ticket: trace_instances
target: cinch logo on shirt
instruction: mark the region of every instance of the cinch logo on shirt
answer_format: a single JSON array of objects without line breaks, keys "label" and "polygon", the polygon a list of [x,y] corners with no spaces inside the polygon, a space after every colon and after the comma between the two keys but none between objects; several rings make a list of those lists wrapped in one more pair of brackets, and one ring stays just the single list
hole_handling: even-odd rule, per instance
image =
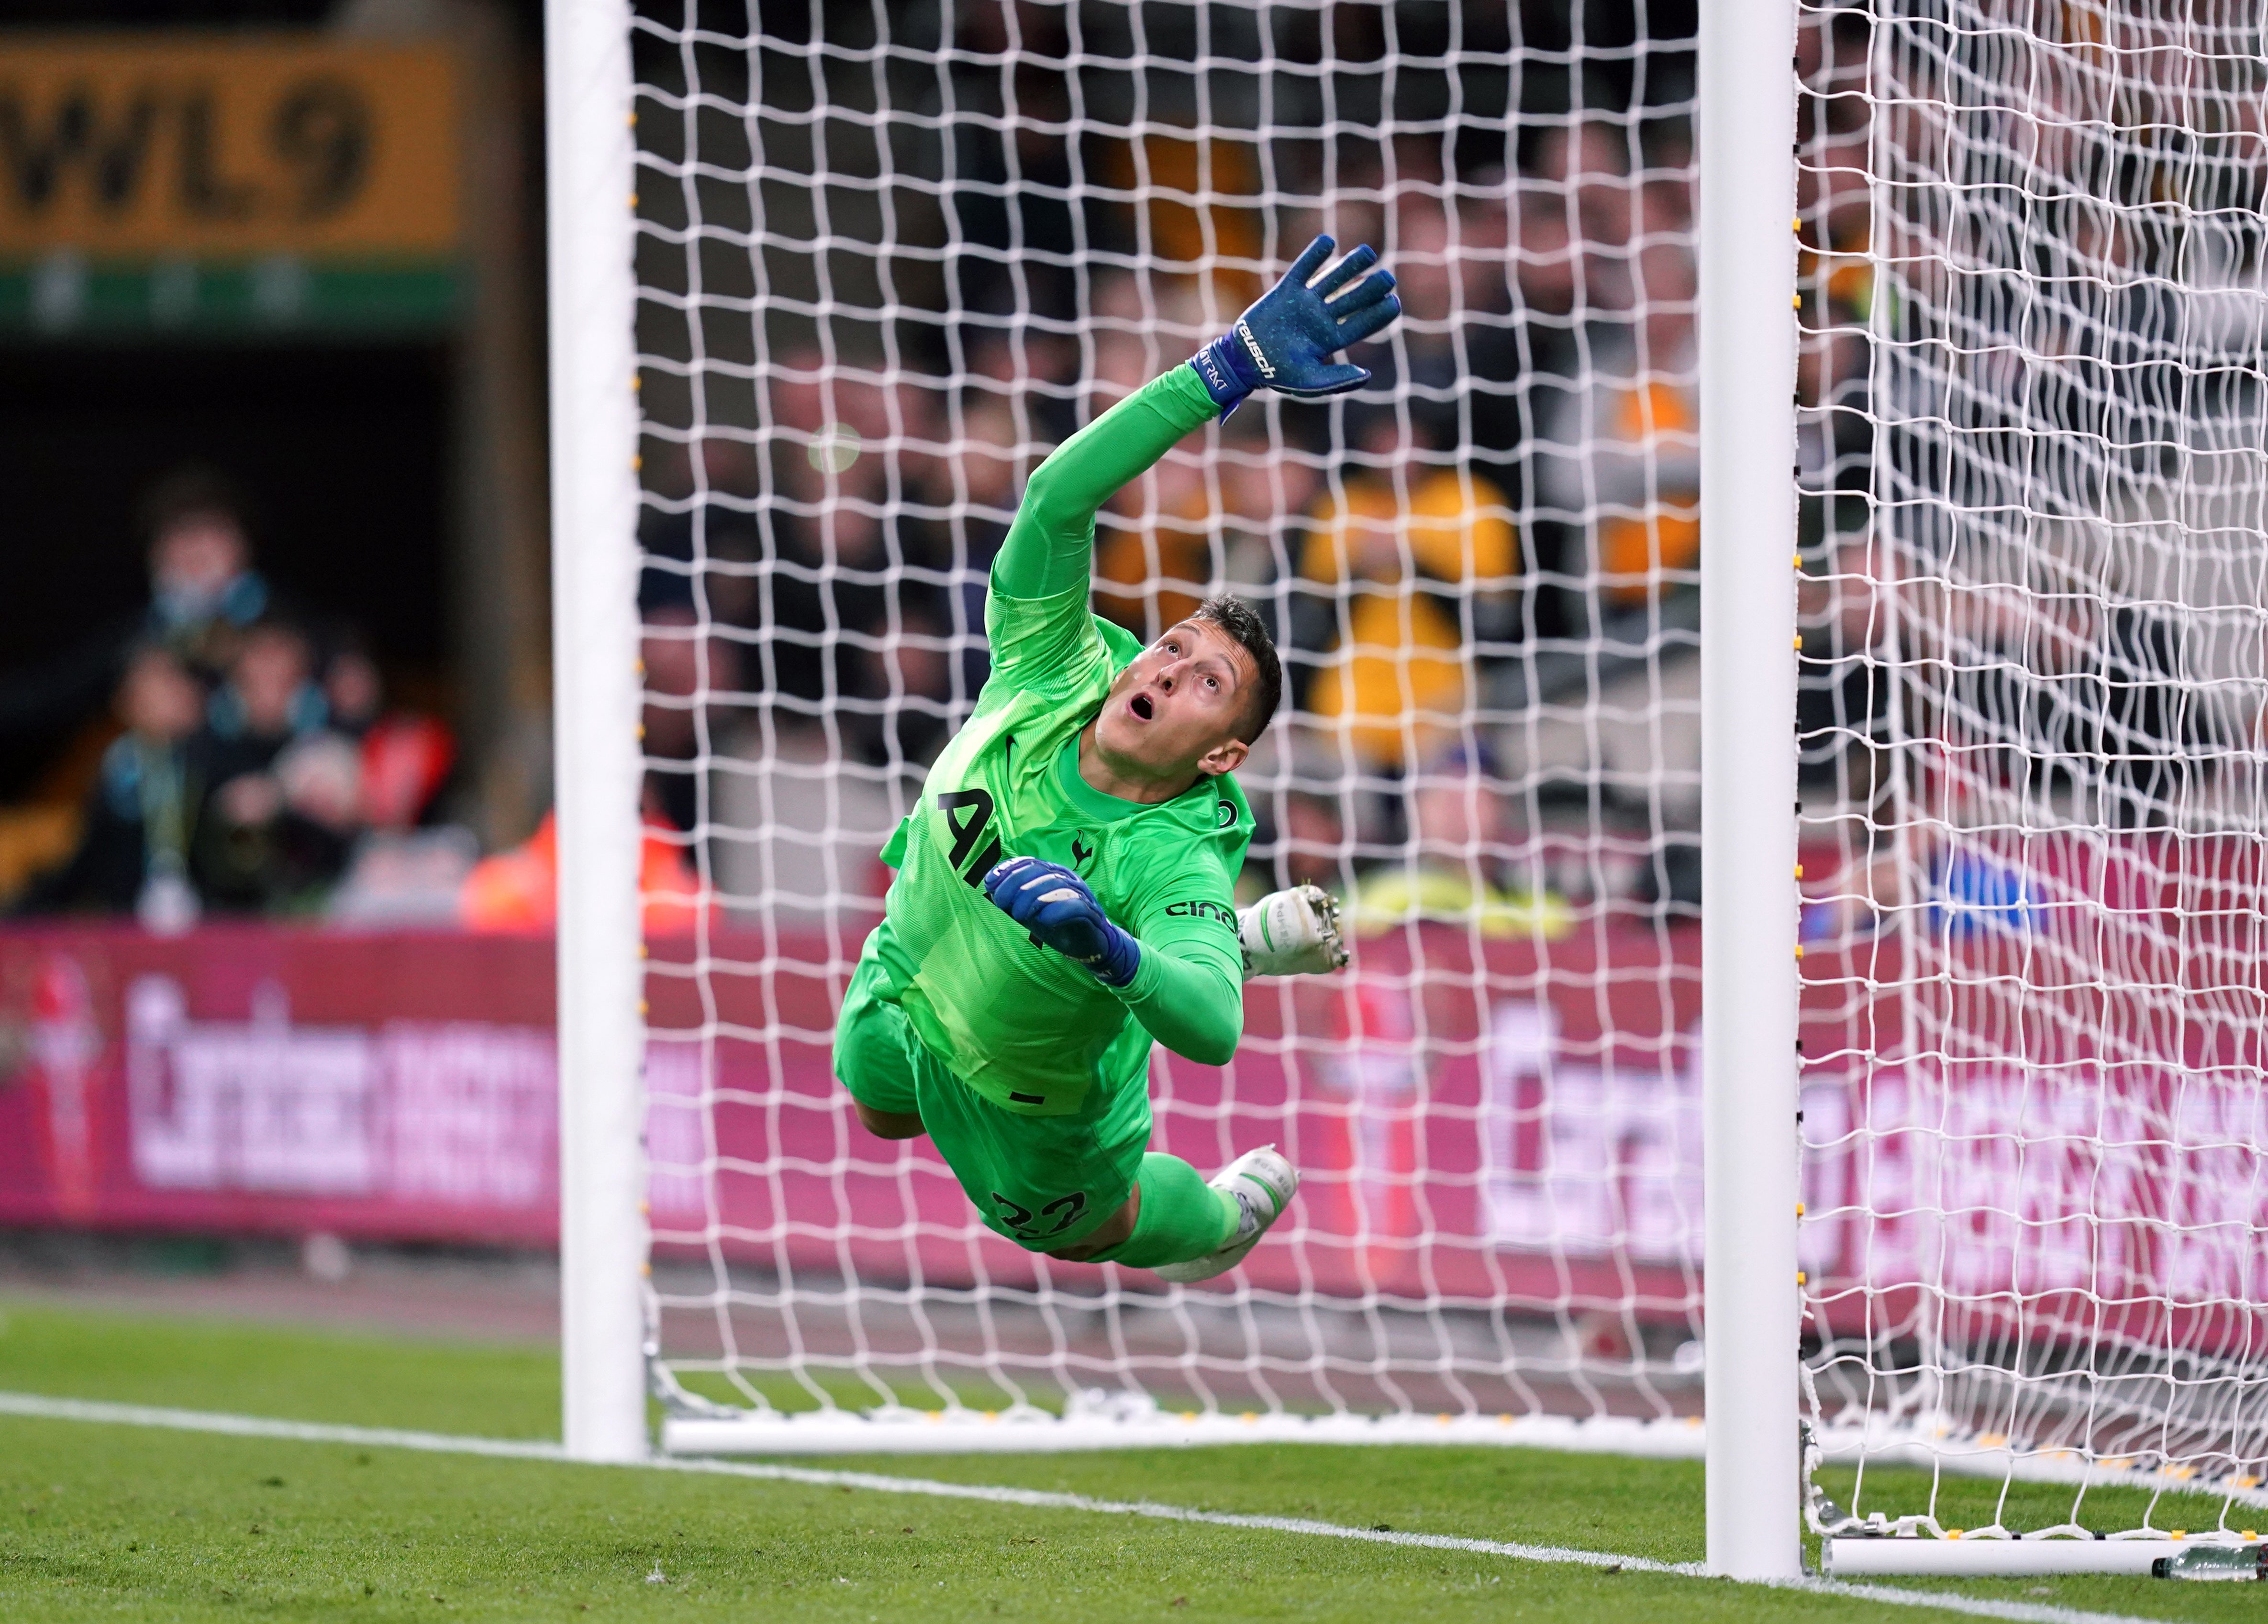
[{"label": "cinch logo on shirt", "polygon": [[1210,918],[1233,930],[1237,929],[1234,910],[1210,901],[1197,900],[1169,904],[1164,911],[1168,916]]}]

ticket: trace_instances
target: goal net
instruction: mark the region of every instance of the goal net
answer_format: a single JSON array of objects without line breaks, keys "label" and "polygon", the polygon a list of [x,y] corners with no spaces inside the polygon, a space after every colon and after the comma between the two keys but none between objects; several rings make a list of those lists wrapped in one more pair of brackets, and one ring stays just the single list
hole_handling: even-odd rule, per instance
[{"label": "goal net", "polygon": [[[1693,43],[1632,6],[1609,27],[1555,8],[1000,4],[966,1],[765,9],[650,0],[635,15],[637,337],[641,378],[652,1364],[674,1447],[1039,1446],[1108,1435],[1553,1438],[1698,1452],[1700,1213]],[[1251,984],[1240,1055],[1220,1069],[1155,1054],[1156,1143],[1208,1171],[1275,1141],[1305,1175],[1292,1213],[1239,1271],[1192,1289],[1128,1269],[1056,1264],[994,1236],[929,1146],[868,1137],[829,1072],[834,1012],[888,878],[877,855],[985,678],[985,575],[1031,467],[1082,422],[1220,332],[1317,231],[1377,245],[1400,279],[1406,320],[1362,355],[1373,385],[1322,406],[1263,396],[1188,442],[1108,510],[1096,539],[1096,611],[1146,635],[1224,587],[1263,607],[1287,658],[1286,711],[1239,775],[1260,823],[1241,898],[1311,880],[1344,899],[1356,960],[1343,975]]]},{"label": "goal net", "polygon": [[2263,701],[2268,697],[2268,437],[2264,432],[2268,62],[2258,8],[2204,0],[2007,5],[1951,0],[1807,6],[1800,35],[1803,474],[1822,522],[1801,560],[1806,1385],[1831,1502],[1814,1501],[1815,1527],[1916,1532],[2241,1530],[2257,1524],[2268,1465],[2268,1106],[2261,1089],[2268,1022],[2268,827],[2263,827]]}]

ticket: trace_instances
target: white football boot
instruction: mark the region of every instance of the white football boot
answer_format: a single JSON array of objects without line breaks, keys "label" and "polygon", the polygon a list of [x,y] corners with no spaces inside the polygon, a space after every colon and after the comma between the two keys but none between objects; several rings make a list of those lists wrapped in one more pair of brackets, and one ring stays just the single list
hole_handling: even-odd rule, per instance
[{"label": "white football boot", "polygon": [[1225,1274],[1242,1261],[1287,1207],[1299,1185],[1299,1172],[1272,1144],[1248,1151],[1208,1181],[1210,1187],[1227,1193],[1239,1205],[1241,1214],[1233,1236],[1223,1248],[1198,1259],[1160,1267],[1152,1271],[1167,1281],[1189,1284]]},{"label": "white football boot", "polygon": [[1339,930],[1339,900],[1313,884],[1308,884],[1270,893],[1237,913],[1245,981],[1259,976],[1327,973],[1345,966],[1350,959]]}]

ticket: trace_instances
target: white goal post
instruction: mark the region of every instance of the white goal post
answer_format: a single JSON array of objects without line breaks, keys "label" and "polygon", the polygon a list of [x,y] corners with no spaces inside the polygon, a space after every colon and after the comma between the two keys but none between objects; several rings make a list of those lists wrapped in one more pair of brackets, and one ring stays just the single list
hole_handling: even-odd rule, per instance
[{"label": "white goal post", "polygon": [[1700,9],[1699,367],[1701,419],[1701,819],[1703,963],[1708,1567],[1742,1578],[1792,1577],[1802,1570],[1796,1500],[1802,1452],[1787,1417],[1796,1404],[1798,1180],[1795,762],[1787,724],[1795,709],[1795,411],[1794,232],[1782,233],[1794,202],[1794,90],[1773,94],[1795,35],[1793,0],[1743,0]]},{"label": "white goal post", "polygon": [[555,803],[559,841],[558,997],[563,1444],[576,1459],[632,1461],[647,1453],[643,951],[639,919],[640,675],[637,535],[639,505],[633,236],[635,212],[629,4],[623,0],[549,0],[544,8],[555,713]]},{"label": "white goal post", "polygon": [[[2242,1542],[2268,1475],[2268,1179],[2263,741],[2268,672],[2267,124],[2262,28],[2210,0],[2006,10],[1966,0],[1733,0],[1557,8],[880,1],[756,10],[721,0],[548,0],[565,1435],[571,1452],[1027,1450],[1265,1439],[1518,1443],[1706,1459],[1709,1565],[1747,1578],[1796,1574],[1809,1536],[1833,1573],[2144,1571],[2169,1542]],[[1153,1057],[1156,1143],[1208,1170],[1274,1139],[1304,1172],[1292,1213],[1237,1272],[1194,1288],[1035,1257],[988,1231],[932,1149],[864,1135],[829,1068],[833,1018],[888,877],[878,856],[985,679],[983,585],[1027,472],[1066,433],[1219,332],[1316,230],[1375,244],[1402,281],[1406,320],[1359,356],[1374,382],[1321,408],[1263,396],[1187,442],[1101,515],[1095,610],[1144,636],[1224,588],[1256,603],[1285,654],[1285,709],[1239,775],[1260,825],[1239,898],[1311,879],[1343,895],[1356,959],[1343,975],[1248,984],[1244,1046],[1226,1068]]]}]

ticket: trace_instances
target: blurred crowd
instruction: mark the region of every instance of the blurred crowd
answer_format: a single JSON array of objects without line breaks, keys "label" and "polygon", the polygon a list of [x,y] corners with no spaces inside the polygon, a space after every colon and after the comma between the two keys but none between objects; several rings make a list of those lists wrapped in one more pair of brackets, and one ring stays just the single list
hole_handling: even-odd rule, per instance
[{"label": "blurred crowd", "polygon": [[[1225,586],[1249,595],[1270,615],[1286,657],[1288,717],[1262,768],[1304,786],[1286,803],[1269,797],[1263,841],[1329,844],[1348,884],[1347,852],[1399,854],[1439,844],[1472,883],[1557,916],[1550,880],[1425,834],[1428,783],[1486,782],[1484,847],[1508,854],[1536,817],[1535,796],[1506,796],[1493,695],[1534,650],[1632,637],[1664,601],[1692,596],[1698,545],[1693,180],[1688,121],[1618,110],[1528,129],[1512,165],[1447,170],[1438,140],[1375,153],[1370,173],[1343,173],[1331,209],[1159,205],[1137,226],[1154,262],[1139,268],[1102,253],[1072,276],[975,254],[954,268],[964,319],[887,357],[785,337],[761,359],[755,427],[685,437],[652,459],[643,605],[647,627],[649,814],[686,835],[703,825],[704,763],[726,756],[836,754],[885,773],[918,769],[970,707],[984,676],[982,585],[1030,467],[1085,421],[1192,353],[1263,287],[1262,265],[1321,231],[1378,246],[1399,279],[1405,320],[1354,357],[1377,375],[1360,395],[1320,406],[1263,398],[1170,456],[1102,514],[1096,544],[1097,611],[1146,637]],[[1204,275],[1164,273],[1156,263],[1197,262],[1210,243],[1242,256]],[[1239,158],[1219,143],[1208,158],[1217,184]],[[1174,159],[1162,150],[1142,157],[1153,176]]]},{"label": "blurred crowd", "polygon": [[[1378,246],[1400,281],[1403,322],[1352,357],[1376,374],[1359,393],[1314,405],[1264,396],[1176,451],[1105,510],[1095,539],[1096,610],[1146,637],[1226,587],[1263,607],[1286,656],[1287,714],[1255,756],[1256,884],[1319,879],[1373,922],[1440,913],[1506,932],[1556,931],[1588,901],[1688,910],[1698,900],[1697,575],[1700,539],[1694,172],[1690,103],[1626,103],[1521,121],[1486,162],[1429,135],[1377,146],[1199,139],[1168,128],[1069,150],[1042,136],[1064,92],[1037,67],[1002,86],[976,74],[950,145],[957,250],[885,320],[847,295],[831,317],[777,315],[755,327],[751,391],[730,409],[649,410],[641,584],[649,922],[688,919],[708,882],[727,898],[874,890],[880,878],[791,871],[840,835],[865,856],[984,682],[983,584],[1029,471],[1051,446],[1217,334],[1314,231]],[[295,610],[258,572],[239,507],[210,476],[188,474],[152,496],[148,608],[52,668],[0,680],[0,729],[70,712],[101,745],[78,809],[15,907],[136,912],[156,924],[230,912],[540,929],[553,917],[553,831],[485,860],[449,819],[453,743],[439,721],[388,708],[376,667],[350,627]],[[1874,429],[1867,102],[1851,90],[1864,40],[1805,32],[1799,197],[1799,475],[1806,491],[1803,719],[1806,793],[1889,818],[1880,753],[1897,702],[1909,734],[2064,732],[2117,763],[2176,736],[2173,628],[2129,611],[2069,632],[2143,698],[2042,700],[2057,672],[2029,672],[2014,689],[1893,699],[1876,590],[1896,566],[1867,529]],[[2129,827],[2156,819],[2163,786],[2139,766],[2096,773]]]},{"label": "blurred crowd", "polygon": [[0,728],[72,739],[50,777],[59,818],[11,819],[9,863],[16,912],[127,914],[166,932],[215,915],[357,919],[378,922],[452,919],[476,851],[469,832],[439,821],[455,762],[455,740],[438,719],[388,706],[379,666],[351,625],[296,606],[258,570],[240,500],[223,478],[203,468],[185,468],[159,484],[144,504],[150,596],[142,608],[40,665],[0,679]]},{"label": "blurred crowd", "polygon": [[[954,149],[959,254],[941,273],[950,295],[892,333],[844,315],[763,330],[747,420],[657,438],[645,534],[650,818],[691,851],[784,827],[841,829],[843,786],[714,808],[733,762],[863,764],[873,781],[909,781],[969,708],[983,680],[982,586],[1027,472],[1053,445],[1217,334],[1314,231],[1378,246],[1399,279],[1405,320],[1353,357],[1377,374],[1369,389],[1322,406],[1263,399],[1169,456],[1102,514],[1096,540],[1097,612],[1149,636],[1224,586],[1263,606],[1286,654],[1288,713],[1248,770],[1263,821],[1254,883],[1318,878],[1375,920],[1437,914],[1513,932],[1558,929],[1587,903],[1690,912],[1698,900],[1697,570],[1700,549],[1695,176],[1688,108],[1639,99],[1522,121],[1492,164],[1429,135],[1373,149],[1291,140],[1270,150],[1167,129],[1081,150],[1043,138],[1063,92],[1019,70],[1012,91],[970,80],[966,107],[1004,114],[997,129],[963,128]],[[2102,805],[2115,827],[2154,827],[2176,817],[2169,759],[2208,749],[2211,730],[2182,718],[2178,629],[2161,617],[2111,606],[2055,633],[2064,666],[2029,652],[2040,625],[1910,628],[1896,656],[1918,671],[1940,650],[1981,672],[1957,694],[1886,670],[1887,623],[1869,607],[1897,562],[1872,533],[1880,335],[1912,313],[1874,308],[1866,37],[1838,24],[1806,30],[1800,54],[1798,475],[1803,492],[1805,795],[1893,822],[1881,750],[1900,729],[1951,764],[1994,760],[1997,787]],[[2108,331],[2066,334],[2072,355],[2188,328],[2129,299]],[[774,897],[813,885],[784,863],[740,891]],[[2114,246],[2080,239],[2073,263],[2118,260]],[[1992,785],[1918,786],[1943,803]]]}]

